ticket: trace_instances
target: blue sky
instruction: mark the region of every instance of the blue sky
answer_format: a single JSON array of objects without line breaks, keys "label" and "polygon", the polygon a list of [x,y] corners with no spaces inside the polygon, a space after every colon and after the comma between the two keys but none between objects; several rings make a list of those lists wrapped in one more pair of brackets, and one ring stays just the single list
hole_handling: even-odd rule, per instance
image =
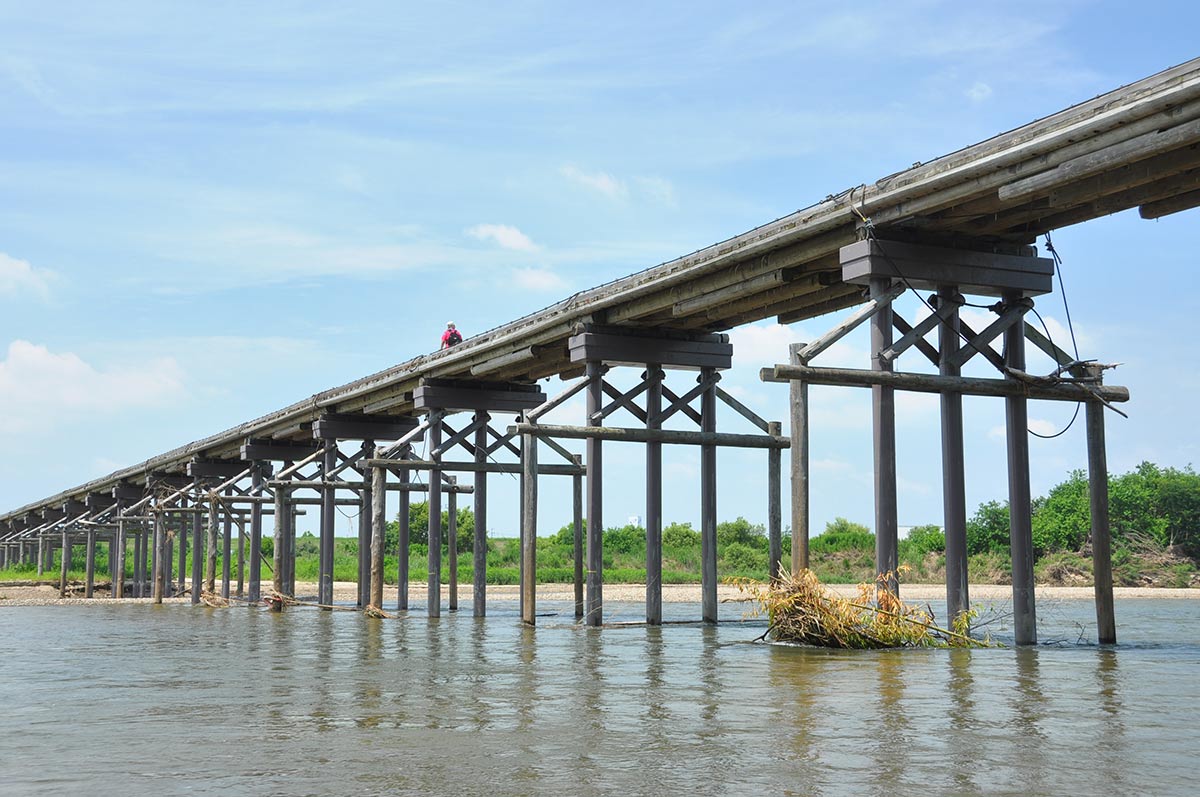
[{"label": "blue sky", "polygon": [[[697,249],[846,189],[954,150],[1194,57],[1200,12],[1187,3],[1056,2],[758,3],[741,11],[724,4],[356,4],[350,9],[315,3],[0,3],[0,448],[0,508],[16,507],[432,349],[450,318],[468,335],[536,310],[563,296]],[[1127,212],[1056,234],[1083,356],[1126,363],[1110,379],[1133,390],[1129,421],[1109,415],[1110,466],[1124,471],[1143,459],[1181,467],[1198,459],[1190,402],[1199,381],[1184,331],[1200,309],[1190,283],[1199,216],[1193,211],[1154,223]],[[841,515],[870,524],[870,420],[866,395],[827,389],[814,398],[814,525]],[[905,398],[900,409],[901,524],[941,522],[936,400]],[[757,383],[757,368],[786,358],[787,342],[814,338],[835,320],[827,317],[784,328],[767,321],[734,331],[736,365],[723,384],[769,418],[786,418],[786,388]],[[1001,403],[968,401],[968,503],[1005,496]],[[764,456],[722,453],[719,515],[765,520]],[[612,445],[605,519],[611,524],[642,513],[641,449]],[[1035,495],[1086,462],[1080,424],[1059,440],[1033,442]],[[666,519],[697,521],[696,451],[669,452]],[[515,484],[499,476],[489,525],[501,533],[515,528]],[[566,483],[543,486],[542,527],[557,528],[570,514]],[[1042,405],[1030,412],[1036,429],[1061,428],[1072,409]],[[826,361],[867,367],[865,341],[858,335]],[[1051,324],[1065,321],[1057,293],[1038,302]],[[561,421],[581,422],[569,404]]]}]

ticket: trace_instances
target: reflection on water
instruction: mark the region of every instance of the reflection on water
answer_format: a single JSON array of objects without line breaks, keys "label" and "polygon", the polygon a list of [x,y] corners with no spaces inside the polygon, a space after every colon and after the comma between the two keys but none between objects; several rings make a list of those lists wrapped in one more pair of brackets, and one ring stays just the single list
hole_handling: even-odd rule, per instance
[{"label": "reflection on water", "polygon": [[[0,695],[8,720],[0,757],[0,794],[55,794],[74,791],[172,794],[760,794],[922,793],[927,794],[1191,794],[1192,732],[1200,705],[1200,646],[1178,636],[1195,628],[1193,601],[1141,601],[1122,607],[1123,641],[1117,648],[1069,644],[1032,649],[851,652],[751,644],[763,626],[739,623],[736,608],[720,628],[685,625],[591,629],[552,619],[535,629],[518,625],[515,606],[496,603],[486,621],[462,615],[374,620],[351,613],[125,606],[14,608],[0,611],[0,648],[5,666]],[[1057,607],[1064,630],[1088,618],[1090,605]],[[680,619],[693,607],[668,607]]]}]

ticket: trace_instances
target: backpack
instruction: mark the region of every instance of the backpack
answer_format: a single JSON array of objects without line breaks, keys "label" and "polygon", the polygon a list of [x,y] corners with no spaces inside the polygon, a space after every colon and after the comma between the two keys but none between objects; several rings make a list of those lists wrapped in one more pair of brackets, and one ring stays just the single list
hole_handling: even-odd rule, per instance
[{"label": "backpack", "polygon": [[446,341],[448,346],[453,346],[462,342],[463,338],[456,328],[450,331]]}]

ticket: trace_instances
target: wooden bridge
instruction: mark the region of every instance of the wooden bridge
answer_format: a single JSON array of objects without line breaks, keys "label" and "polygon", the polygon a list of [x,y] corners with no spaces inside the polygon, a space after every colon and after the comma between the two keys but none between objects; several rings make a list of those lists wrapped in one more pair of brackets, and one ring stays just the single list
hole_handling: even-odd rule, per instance
[{"label": "wooden bridge", "polygon": [[[792,567],[808,564],[808,385],[861,385],[873,389],[877,563],[883,573],[896,561],[895,389],[925,390],[941,394],[949,612],[967,609],[961,398],[963,394],[1003,396],[1007,406],[1016,635],[1019,643],[1035,642],[1026,407],[1029,398],[1087,403],[1100,640],[1113,641],[1102,412],[1129,393],[1102,383],[1101,368],[1068,355],[1023,321],[1036,296],[1051,292],[1053,263],[1033,255],[1038,235],[1136,206],[1143,218],[1156,218],[1200,205],[1200,58],[965,149],[855,188],[705,249],[573,296],[441,352],[411,360],[0,516],[0,562],[49,562],[53,547],[85,542],[90,596],[96,544],[109,544],[114,572],[134,576],[114,579],[113,594],[160,599],[170,590],[171,530],[179,532],[181,583],[190,530],[193,584],[215,590],[217,550],[223,548],[222,594],[229,597],[231,525],[249,524],[248,599],[261,600],[260,557],[264,518],[274,519],[274,592],[294,595],[295,511],[310,504],[321,512],[319,602],[332,604],[334,518],[338,504],[360,505],[359,606],[381,606],[385,493],[401,495],[400,609],[408,609],[407,504],[411,492],[429,492],[429,615],[441,613],[441,506],[471,493],[476,511],[474,612],[486,612],[487,473],[512,472],[522,475],[522,618],[534,622],[538,477],[571,476],[576,498],[576,615],[591,625],[602,624],[603,441],[638,441],[646,447],[647,622],[661,622],[661,445],[697,445],[701,451],[702,619],[716,622],[716,446],[764,448],[772,574],[780,557],[782,449],[791,447]],[[764,370],[763,379],[790,383],[792,410],[788,435],[719,389],[720,371],[731,364],[727,329],[771,317],[787,324],[862,304],[861,308],[825,335]],[[833,341],[864,321],[872,325],[871,369],[824,369],[811,362]],[[964,293],[998,297],[995,322],[976,332],[958,317]],[[912,324],[892,311],[891,301],[906,290],[936,291],[928,319]],[[579,427],[541,424],[544,413],[582,391],[587,413]],[[750,435],[717,431],[716,403],[728,404],[760,430]],[[1027,339],[1059,364],[1050,377],[1034,377],[1024,370]],[[895,371],[895,359],[908,350],[931,360],[939,375]],[[624,365],[643,371],[639,385],[622,392],[604,379],[607,370]],[[967,379],[959,370],[975,354],[996,366],[996,379]],[[554,375],[571,381],[557,397],[540,393],[535,380]],[[603,422],[618,409],[643,425],[617,428]],[[554,441],[585,438],[582,460]],[[696,381],[672,387],[666,373],[699,372]],[[662,428],[671,417],[689,418],[696,431]],[[496,427],[495,413],[521,413],[519,424]],[[429,458],[417,460],[413,447],[424,440]],[[460,473],[474,473],[473,485],[459,484]],[[412,480],[420,472],[431,474],[426,486]],[[541,448],[556,462],[539,462]]]}]

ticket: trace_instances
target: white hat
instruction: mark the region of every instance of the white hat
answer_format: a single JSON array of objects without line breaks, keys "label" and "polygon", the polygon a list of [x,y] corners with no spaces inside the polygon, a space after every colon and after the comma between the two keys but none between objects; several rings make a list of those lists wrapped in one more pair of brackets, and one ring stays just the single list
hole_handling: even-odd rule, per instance
[{"label": "white hat", "polygon": [[454,328],[455,326],[454,322],[447,322],[447,327],[450,328]]}]

